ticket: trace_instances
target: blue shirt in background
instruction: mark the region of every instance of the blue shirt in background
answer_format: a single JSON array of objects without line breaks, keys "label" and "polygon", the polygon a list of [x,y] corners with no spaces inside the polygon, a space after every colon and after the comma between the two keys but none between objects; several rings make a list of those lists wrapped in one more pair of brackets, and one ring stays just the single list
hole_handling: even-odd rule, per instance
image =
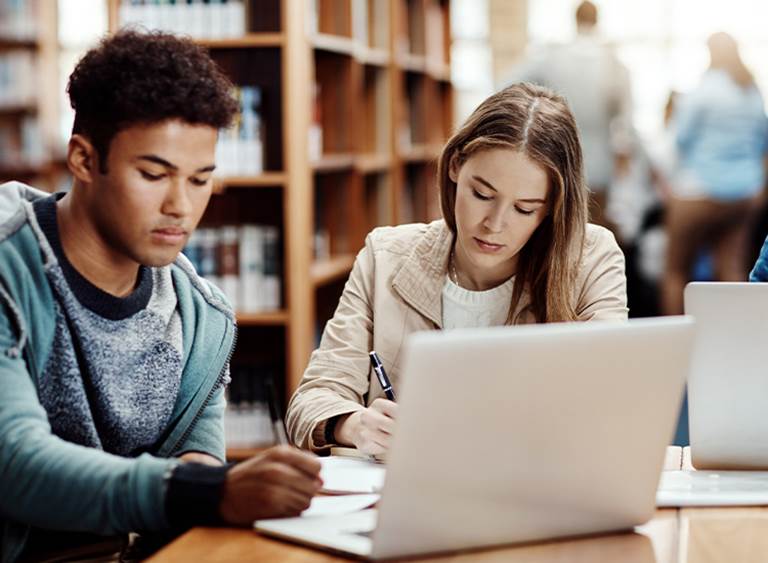
[{"label": "blue shirt in background", "polygon": [[761,94],[755,85],[745,88],[736,83],[726,71],[719,69],[710,69],[704,75],[698,87],[684,98],[676,114],[677,142],[682,172],[687,181],[694,183],[701,196],[722,200],[744,199],[756,195],[763,187],[765,180],[763,159],[768,147],[768,123]]}]

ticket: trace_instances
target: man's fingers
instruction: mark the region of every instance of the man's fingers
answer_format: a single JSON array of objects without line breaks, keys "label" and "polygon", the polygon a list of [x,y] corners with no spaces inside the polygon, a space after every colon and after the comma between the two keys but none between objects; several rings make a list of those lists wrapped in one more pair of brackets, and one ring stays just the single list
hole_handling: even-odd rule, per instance
[{"label": "man's fingers", "polygon": [[316,456],[303,452],[290,446],[278,446],[269,450],[273,454],[269,457],[274,460],[279,461],[295,468],[310,477],[318,477],[322,466]]}]

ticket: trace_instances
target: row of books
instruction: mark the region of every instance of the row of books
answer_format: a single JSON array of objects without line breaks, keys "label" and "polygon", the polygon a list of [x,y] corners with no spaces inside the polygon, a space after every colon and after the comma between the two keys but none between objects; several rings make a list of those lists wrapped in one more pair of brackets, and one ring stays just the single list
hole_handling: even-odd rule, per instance
[{"label": "row of books", "polygon": [[314,162],[321,159],[323,152],[323,138],[322,113],[321,86],[319,82],[315,81],[312,86],[312,92],[310,114],[311,119],[308,134],[308,152],[310,161]]},{"label": "row of books", "polygon": [[239,101],[240,108],[234,124],[228,129],[222,130],[219,135],[216,158],[217,168],[217,175],[227,176],[244,175],[256,175],[261,174],[264,168],[264,130],[261,112],[262,102],[262,92],[260,88],[253,86],[241,86],[235,88],[234,95]]},{"label": "row of books", "polygon": [[35,39],[37,34],[38,6],[38,1],[50,1],[48,0],[0,0],[0,37],[16,40],[22,40],[26,41]]},{"label": "row of books", "polygon": [[232,365],[231,372],[232,381],[227,388],[227,408],[224,413],[224,431],[228,448],[249,448],[272,445],[276,440],[270,407],[270,402],[277,418],[280,414],[280,409],[276,406],[279,401],[277,395],[275,378],[278,370],[262,364],[248,365]]},{"label": "row of books", "polygon": [[45,163],[46,157],[46,150],[41,141],[42,137],[38,119],[34,116],[25,116],[17,123],[0,121],[0,164],[3,168],[28,167],[37,167]]},{"label": "row of books", "polygon": [[156,29],[178,34],[188,35],[194,38],[205,39],[240,37],[246,34],[246,8],[243,0],[123,0],[120,6],[119,19],[121,26],[138,25],[151,29]]},{"label": "row of books", "polygon": [[261,365],[232,366],[231,371],[232,380],[227,389],[227,406],[224,419],[226,443],[228,448],[245,448],[266,446],[274,443],[275,439],[269,405],[270,401],[277,402],[276,394],[269,392],[274,386],[275,370]]},{"label": "row of books", "polygon": [[281,306],[281,282],[280,239],[278,227],[247,224],[238,226],[226,226],[218,228],[201,228],[194,232],[183,252],[190,260],[199,274],[222,290],[236,310],[243,313],[252,313],[279,310]]},{"label": "row of books", "polygon": [[37,90],[36,67],[34,53],[27,50],[19,50],[0,54],[0,108],[9,107],[31,105],[35,103]]}]

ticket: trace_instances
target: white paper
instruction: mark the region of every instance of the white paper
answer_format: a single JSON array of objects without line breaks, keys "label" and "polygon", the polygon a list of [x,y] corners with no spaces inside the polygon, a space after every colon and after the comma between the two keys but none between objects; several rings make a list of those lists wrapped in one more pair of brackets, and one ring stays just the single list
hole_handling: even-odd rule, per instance
[{"label": "white paper", "polygon": [[329,516],[334,516],[356,512],[373,506],[379,499],[381,495],[375,494],[354,494],[352,495],[319,496],[313,497],[310,507],[301,514],[302,517]]},{"label": "white paper", "polygon": [[322,465],[320,476],[323,481],[323,492],[332,493],[376,493],[382,490],[385,474],[385,467],[381,464],[360,459],[331,456],[323,458],[319,458]]},{"label": "white paper", "polygon": [[760,471],[663,471],[656,498],[658,507],[699,506],[747,506],[768,505],[768,472]]}]

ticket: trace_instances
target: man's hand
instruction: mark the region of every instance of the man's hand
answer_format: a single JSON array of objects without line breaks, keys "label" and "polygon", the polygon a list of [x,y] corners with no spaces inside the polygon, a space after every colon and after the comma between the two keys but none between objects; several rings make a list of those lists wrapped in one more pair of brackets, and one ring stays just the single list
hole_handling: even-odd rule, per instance
[{"label": "man's hand", "polygon": [[228,523],[238,525],[251,525],[254,520],[266,518],[297,516],[310,505],[311,499],[320,489],[322,485],[319,475],[321,466],[316,457],[288,446],[278,446],[231,468],[227,474],[219,510],[222,517]]},{"label": "man's hand", "polygon": [[359,450],[370,455],[380,455],[386,453],[390,446],[398,408],[396,403],[379,397],[369,407],[351,414],[341,419],[336,426],[335,433],[336,438],[340,444],[353,445]]}]

